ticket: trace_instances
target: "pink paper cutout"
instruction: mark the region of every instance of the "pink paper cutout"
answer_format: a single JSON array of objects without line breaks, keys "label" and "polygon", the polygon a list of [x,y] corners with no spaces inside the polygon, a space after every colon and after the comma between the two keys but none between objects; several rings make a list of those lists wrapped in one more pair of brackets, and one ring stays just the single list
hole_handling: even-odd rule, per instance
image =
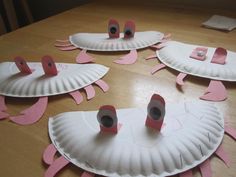
[{"label": "pink paper cutout", "polygon": [[27,63],[22,57],[17,56],[14,60],[17,67],[20,71],[22,73],[27,74],[31,74],[32,72]]},{"label": "pink paper cutout", "polygon": [[83,49],[78,55],[76,58],[76,62],[81,64],[86,63],[93,62],[94,58],[89,55],[85,52],[87,52],[87,50]]},{"label": "pink paper cutout", "polygon": [[[114,19],[110,19],[108,23],[108,30],[109,38],[119,38],[120,34],[120,30],[118,21]],[[116,30],[117,31],[112,32],[112,28]]]},{"label": "pink paper cutout", "polygon": [[43,57],[41,62],[42,62],[43,69],[46,75],[53,75],[53,76],[57,75],[58,72],[54,61],[53,61],[52,57],[48,56],[45,56]]},{"label": "pink paper cutout", "polygon": [[93,87],[94,86],[89,85],[83,88],[85,89],[87,96],[87,100],[89,100],[93,98],[94,96],[95,98],[95,91]]},{"label": "pink paper cutout", "polygon": [[145,58],[145,60],[156,59],[157,59],[157,57],[154,53],[154,55],[151,55]]},{"label": "pink paper cutout", "polygon": [[95,174],[90,172],[84,171],[81,176],[82,177],[94,177],[95,175]]},{"label": "pink paper cutout", "polygon": [[0,95],[0,111],[6,111],[7,109],[7,107],[5,103],[5,96]]},{"label": "pink paper cutout", "polygon": [[66,47],[73,46],[73,44],[69,43],[55,43],[54,46],[57,47]]},{"label": "pink paper cutout", "polygon": [[185,85],[184,84],[184,81],[183,81],[187,75],[186,73],[179,73],[176,79],[176,83],[181,86]]},{"label": "pink paper cutout", "polygon": [[154,50],[159,50],[165,47],[166,45],[165,41],[164,43],[163,41],[162,43],[155,45],[150,46],[150,47],[156,49]]},{"label": "pink paper cutout", "polygon": [[227,125],[225,125],[225,133],[232,137],[235,141],[236,139],[236,129],[234,129],[234,128]]},{"label": "pink paper cutout", "polygon": [[47,165],[51,165],[53,163],[55,154],[56,154],[57,150],[53,144],[49,144],[51,145],[48,145],[46,149],[44,151],[43,156],[43,160]]},{"label": "pink paper cutout", "polygon": [[63,168],[70,162],[62,156],[60,157],[53,162],[46,171],[44,175],[44,177],[53,177]]},{"label": "pink paper cutout", "polygon": [[107,92],[109,89],[109,85],[104,81],[100,79],[101,80],[98,80],[94,83],[97,85],[104,91],[102,92]]},{"label": "pink paper cutout", "polygon": [[78,48],[75,46],[70,46],[68,47],[59,47],[59,50],[66,51],[76,50]]},{"label": "pink paper cutout", "polygon": [[208,48],[202,47],[199,47],[195,48],[192,52],[190,56],[190,58],[196,59],[202,61],[206,59],[206,55],[208,50]]},{"label": "pink paper cutout", "polygon": [[162,69],[166,67],[166,65],[164,64],[159,64],[155,66],[151,69],[151,74],[153,74]]},{"label": "pink paper cutout", "polygon": [[200,97],[200,99],[211,101],[224,101],[227,97],[227,92],[225,87],[221,81],[213,80],[211,80],[210,83],[203,96]]},{"label": "pink paper cutout", "polygon": [[81,91],[76,90],[78,91],[69,92],[69,93],[75,101],[78,106],[83,100],[83,97],[81,93],[79,92]]},{"label": "pink paper cutout", "polygon": [[193,177],[193,175],[192,170],[187,170],[189,171],[186,171],[182,173],[179,174],[179,177]]},{"label": "pink paper cutout", "polygon": [[222,144],[221,144],[215,152],[216,155],[229,167],[230,167],[230,162],[231,164],[230,159],[227,153],[225,152],[223,147]]},{"label": "pink paper cutout", "polygon": [[14,116],[10,117],[10,120],[18,124],[23,125],[27,125],[32,124],[38,121],[43,115],[46,109],[48,101],[48,97],[40,97],[38,101],[33,105],[29,108],[21,112],[22,115],[16,116]]},{"label": "pink paper cutout", "polygon": [[126,39],[133,38],[135,33],[135,25],[134,21],[128,20],[130,21],[126,21],[124,28],[124,38]]},{"label": "pink paper cutout", "polygon": [[67,39],[65,40],[56,40],[56,42],[63,43],[67,43],[71,42]]},{"label": "pink paper cutout", "polygon": [[218,49],[217,47],[214,53],[213,57],[211,61],[211,63],[221,64],[223,65],[227,62],[225,62],[227,55],[227,50],[223,48],[219,47]]},{"label": "pink paper cutout", "polygon": [[7,119],[5,118],[9,117],[9,114],[5,112],[1,111],[0,112],[0,120]]},{"label": "pink paper cutout", "polygon": [[130,53],[124,56],[119,59],[113,61],[114,63],[121,64],[132,64],[136,62],[138,55],[137,56],[137,51],[134,49],[130,51]]},{"label": "pink paper cutout", "polygon": [[206,160],[202,163],[198,166],[200,166],[200,170],[202,177],[212,177],[212,172],[210,162],[208,158],[207,160]]}]

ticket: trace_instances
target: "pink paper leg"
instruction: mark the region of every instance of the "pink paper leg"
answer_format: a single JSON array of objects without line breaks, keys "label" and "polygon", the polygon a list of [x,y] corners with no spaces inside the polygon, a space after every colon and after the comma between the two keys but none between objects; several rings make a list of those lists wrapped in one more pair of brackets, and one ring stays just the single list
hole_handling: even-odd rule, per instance
[{"label": "pink paper leg", "polygon": [[151,74],[153,74],[162,69],[166,67],[166,65],[164,64],[159,64],[155,66],[151,69]]},{"label": "pink paper leg", "polygon": [[156,54],[152,55],[151,55],[145,58],[145,60],[156,59],[157,59],[157,58]]},{"label": "pink paper leg", "polygon": [[211,62],[214,63],[219,64],[223,64],[221,65],[225,64],[225,62],[227,55],[227,50],[223,48],[220,48],[220,47],[216,49],[212,59]]},{"label": "pink paper leg", "polygon": [[51,165],[53,163],[55,154],[56,154],[57,150],[53,144],[49,144],[51,145],[48,145],[46,149],[44,151],[43,156],[43,160],[47,165]]},{"label": "pink paper leg", "polygon": [[95,98],[95,91],[93,87],[94,86],[89,85],[84,88],[86,92],[87,96],[88,101],[89,100],[93,98],[94,96]]},{"label": "pink paper leg", "polygon": [[210,162],[208,158],[206,161],[205,161],[201,164],[200,165],[200,170],[202,177],[212,177],[212,172]]},{"label": "pink paper leg", "polygon": [[176,79],[176,83],[181,86],[185,85],[184,84],[184,81],[183,81],[187,75],[186,73],[179,73]]},{"label": "pink paper leg", "polygon": [[41,97],[34,105],[27,109],[21,112],[22,115],[10,117],[10,120],[18,124],[23,125],[27,125],[32,124],[38,121],[43,115],[46,109],[48,101],[48,97]]},{"label": "pink paper leg", "polygon": [[74,45],[70,43],[69,43],[55,43],[54,46],[57,47],[69,47]]},{"label": "pink paper leg", "polygon": [[53,162],[46,171],[44,175],[44,177],[54,177],[56,174],[57,173],[69,163],[69,161],[62,156],[60,157]]},{"label": "pink paper leg", "polygon": [[78,55],[76,58],[76,62],[81,64],[86,63],[94,62],[92,61],[95,59],[86,53],[87,51],[87,50],[83,49]]},{"label": "pink paper leg", "polygon": [[109,89],[109,85],[104,81],[100,79],[101,80],[98,80],[94,83],[97,85],[104,91],[102,92],[107,92]]},{"label": "pink paper leg", "polygon": [[130,53],[124,56],[119,59],[113,61],[114,63],[121,64],[125,64],[123,65],[127,64],[131,64],[135,63],[138,57],[137,52],[137,50],[133,49],[135,50],[131,50]]},{"label": "pink paper leg", "polygon": [[234,129],[234,128],[227,125],[225,125],[225,133],[226,133],[230,136],[235,140],[236,140],[236,129]]},{"label": "pink paper leg", "polygon": [[215,153],[229,168],[230,166],[230,159],[228,155],[225,151],[222,145],[220,145],[216,151]]},{"label": "pink paper leg", "polygon": [[5,102],[5,97],[0,95],[0,120],[3,119],[7,118],[8,116],[9,118],[9,114],[5,112],[7,109]]},{"label": "pink paper leg", "polygon": [[59,50],[66,51],[76,50],[78,48],[75,46],[70,46],[68,47],[60,47]]},{"label": "pink paper leg", "polygon": [[155,45],[153,45],[150,47],[156,50],[159,50],[165,47],[166,46],[165,42],[162,42],[162,43]]},{"label": "pink paper leg", "polygon": [[206,91],[203,96],[200,97],[200,99],[211,101],[224,101],[227,97],[227,92],[225,87],[221,81],[211,80],[209,85]]},{"label": "pink paper leg", "polygon": [[82,177],[94,177],[95,175],[95,174],[90,172],[84,171],[81,176]]},{"label": "pink paper leg", "polygon": [[74,91],[69,93],[75,101],[77,103],[75,104],[79,104],[83,101],[83,97],[81,93],[79,92],[81,91],[76,90],[78,91]]},{"label": "pink paper leg", "polygon": [[71,42],[67,39],[65,40],[56,40],[56,42],[63,43],[67,43]]},{"label": "pink paper leg", "polygon": [[193,177],[193,175],[192,170],[189,170],[185,172],[179,174],[179,177]]}]

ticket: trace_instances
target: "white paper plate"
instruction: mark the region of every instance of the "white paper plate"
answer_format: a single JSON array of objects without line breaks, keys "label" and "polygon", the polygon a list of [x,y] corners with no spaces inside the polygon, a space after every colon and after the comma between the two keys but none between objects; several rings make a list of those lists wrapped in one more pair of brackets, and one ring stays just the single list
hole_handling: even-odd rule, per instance
[{"label": "white paper plate", "polygon": [[59,152],[68,160],[79,167],[87,171],[106,176],[119,177],[117,176],[131,177],[158,176],[162,177],[177,174],[197,166],[212,155],[220,144],[222,140],[224,132],[224,123],[223,116],[219,113],[217,109],[213,104],[198,101],[172,105],[167,105],[166,110],[166,116],[164,122],[164,126],[161,131],[161,134],[145,126],[145,122],[147,114],[147,109],[142,109],[134,108],[117,110],[118,121],[123,125],[117,135],[106,133],[100,133],[99,124],[97,120],[97,111],[87,112],[72,112],[60,114],[54,117],[49,119],[49,134],[52,141]]},{"label": "white paper plate", "polygon": [[18,97],[35,97],[55,95],[66,93],[82,88],[93,83],[101,78],[108,72],[109,68],[102,65],[96,64],[82,64],[84,65],[76,64],[58,63],[56,64],[58,71],[58,75],[54,76],[45,76],[41,63],[34,62],[28,63],[29,67],[34,70],[32,74],[27,75],[21,74],[16,66],[14,62],[5,62],[0,64],[0,95]]},{"label": "white paper plate", "polygon": [[[138,49],[145,48],[160,42],[164,36],[164,34],[159,32],[153,31],[147,31],[143,32],[136,32],[134,38],[128,39],[124,39],[123,37],[115,39],[109,39],[109,37],[107,33],[78,33],[70,36],[69,39],[72,44],[77,47],[83,49],[95,51],[125,51],[134,49]],[[123,32],[122,34],[121,32],[120,36],[124,36]]]},{"label": "white paper plate", "polygon": [[174,41],[168,41],[167,46],[158,51],[157,50],[157,55],[161,62],[168,66],[169,67],[184,73],[201,77],[206,78],[218,80],[229,81],[236,81],[236,72],[235,68],[236,64],[236,54],[235,52],[227,51],[227,55],[226,64],[223,65],[219,64],[211,63],[211,60],[213,55],[216,48],[214,48],[208,47],[208,50],[206,60],[202,61],[197,60],[189,57],[193,50],[197,47],[201,47],[203,46],[192,45]]}]

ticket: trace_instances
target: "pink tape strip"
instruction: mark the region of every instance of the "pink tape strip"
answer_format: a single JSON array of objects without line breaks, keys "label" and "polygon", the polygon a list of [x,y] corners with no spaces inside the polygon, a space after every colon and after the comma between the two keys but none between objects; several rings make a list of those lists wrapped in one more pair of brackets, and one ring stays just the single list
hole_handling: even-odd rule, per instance
[{"label": "pink tape strip", "polygon": [[49,144],[51,145],[48,145],[46,149],[44,151],[43,156],[43,160],[47,165],[51,165],[53,163],[55,154],[56,154],[57,150],[53,144]]},{"label": "pink tape strip", "polygon": [[179,174],[179,177],[193,177],[193,175],[192,170],[189,170],[185,172]]},{"label": "pink tape strip", "polygon": [[81,176],[82,177],[94,177],[95,175],[95,174],[90,172],[84,171]]},{"label": "pink tape strip", "polygon": [[151,74],[153,74],[162,69],[166,67],[166,65],[164,64],[159,64],[155,66],[151,69]]},{"label": "pink tape strip", "polygon": [[62,156],[60,157],[53,162],[46,171],[44,175],[44,177],[53,177],[63,168],[70,162],[67,160]]},{"label": "pink tape strip", "polygon": [[65,40],[56,40],[56,42],[62,43],[66,43],[71,42],[67,39]]},{"label": "pink tape strip", "polygon": [[92,61],[95,59],[86,53],[87,51],[87,50],[83,49],[78,55],[76,58],[76,62],[81,64],[86,63],[94,62]]},{"label": "pink tape strip", "polygon": [[211,80],[210,83],[203,96],[200,97],[200,99],[211,101],[224,101],[227,97],[227,92],[225,87],[221,81]]},{"label": "pink tape strip", "polygon": [[225,152],[223,147],[222,144],[221,144],[215,152],[218,157],[229,167],[230,167],[230,162],[231,164],[230,159],[227,153]]},{"label": "pink tape strip", "polygon": [[109,85],[104,81],[100,79],[101,80],[98,80],[94,83],[97,85],[104,91],[102,92],[107,92],[109,89]]},{"label": "pink tape strip", "polygon": [[0,111],[6,111],[7,109],[5,102],[5,96],[1,96],[0,94]]},{"label": "pink tape strip", "polygon": [[23,125],[27,125],[32,124],[38,121],[43,115],[46,109],[48,101],[48,97],[41,97],[34,105],[20,113],[24,115],[22,115],[10,117],[10,120],[18,124]]},{"label": "pink tape strip", "polygon": [[134,64],[137,60],[138,56],[137,54],[137,50],[131,50],[130,53],[124,56],[117,60],[115,60],[112,62],[119,64],[125,64],[123,65],[128,64]]},{"label": "pink tape strip", "polygon": [[221,65],[225,64],[225,62],[227,55],[227,50],[223,48],[220,47],[216,49],[212,59],[211,62],[214,63],[219,64],[223,64]]},{"label": "pink tape strip", "polygon": [[200,170],[202,177],[212,177],[212,172],[210,162],[208,159],[201,164],[200,165]]},{"label": "pink tape strip", "polygon": [[77,49],[77,47],[75,46],[71,46],[67,47],[59,47],[59,50],[65,51],[69,51]]},{"label": "pink tape strip", "polygon": [[74,91],[69,93],[75,101],[77,103],[75,104],[79,104],[83,101],[83,97],[81,93],[79,92],[81,91],[76,90],[78,91]]},{"label": "pink tape strip", "polygon": [[94,86],[89,85],[84,88],[86,92],[87,96],[88,101],[89,100],[93,98],[94,96],[95,98],[95,91],[93,87]]},{"label": "pink tape strip", "polygon": [[187,75],[186,73],[179,73],[176,79],[176,83],[179,85],[183,86],[184,85],[184,81],[183,81]]},{"label": "pink tape strip", "polygon": [[154,55],[151,55],[145,58],[145,60],[156,59],[157,59],[157,57],[154,53]]},{"label": "pink tape strip", "polygon": [[230,136],[235,140],[236,140],[236,129],[234,129],[234,128],[227,125],[225,125],[225,133],[226,133]]}]

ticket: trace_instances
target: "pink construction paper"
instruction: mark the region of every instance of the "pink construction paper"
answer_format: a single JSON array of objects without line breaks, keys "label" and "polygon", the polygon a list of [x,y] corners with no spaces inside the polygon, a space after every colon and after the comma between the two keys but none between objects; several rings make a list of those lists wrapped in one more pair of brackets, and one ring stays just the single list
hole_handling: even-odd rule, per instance
[{"label": "pink construction paper", "polygon": [[[109,38],[119,38],[120,36],[120,30],[118,21],[114,19],[110,19],[108,23],[108,30]],[[116,32],[115,33],[111,33],[111,28],[115,28],[116,30]]]},{"label": "pink construction paper", "polygon": [[54,46],[57,47],[66,47],[73,46],[73,44],[69,43],[55,43]]},{"label": "pink construction paper", "polygon": [[53,162],[46,171],[44,175],[44,177],[53,177],[63,168],[70,162],[62,156],[60,157]]},{"label": "pink construction paper", "polygon": [[33,72],[31,70],[24,59],[22,57],[17,56],[14,60],[17,67],[20,71],[22,73],[26,74],[30,74]]},{"label": "pink construction paper", "polygon": [[41,62],[42,62],[43,69],[46,75],[57,75],[58,72],[54,61],[53,61],[52,57],[48,56],[45,56],[43,57]]},{"label": "pink construction paper", "polygon": [[83,97],[81,93],[79,92],[81,91],[76,90],[78,91],[74,91],[69,93],[73,98],[75,100],[76,104],[79,104],[83,101]]},{"label": "pink construction paper", "polygon": [[83,49],[78,55],[76,58],[76,62],[81,64],[86,63],[94,62],[92,61],[95,59],[86,53],[87,51],[87,50]]},{"label": "pink construction paper", "polygon": [[94,177],[95,175],[95,174],[90,172],[84,171],[81,176],[82,177]]},{"label": "pink construction paper", "polygon": [[89,100],[93,98],[94,96],[95,98],[95,91],[93,87],[94,86],[89,85],[83,88],[85,89],[87,96],[88,101]]},{"label": "pink construction paper", "polygon": [[203,96],[200,97],[200,99],[211,101],[224,101],[227,97],[227,92],[225,87],[221,81],[213,80],[211,80],[210,83]]},{"label": "pink construction paper", "polygon": [[225,133],[226,133],[230,136],[235,140],[236,140],[236,129],[234,129],[234,128],[227,125],[225,125]]},{"label": "pink construction paper", "polygon": [[145,60],[156,59],[157,59],[157,58],[156,54],[152,55],[151,55],[145,58]]},{"label": "pink construction paper", "polygon": [[162,43],[155,45],[150,46],[150,47],[156,49],[154,50],[159,50],[165,47],[166,46],[165,42],[162,42]]},{"label": "pink construction paper", "polygon": [[184,81],[183,81],[187,75],[186,73],[179,73],[176,79],[176,83],[179,85],[183,86],[184,85]]},{"label": "pink construction paper", "polygon": [[207,160],[200,164],[200,170],[202,177],[212,177],[212,172],[210,162],[208,158]]},{"label": "pink construction paper", "polygon": [[65,51],[69,51],[77,49],[77,47],[75,46],[71,46],[67,47],[60,47],[59,50]]},{"label": "pink construction paper", "polygon": [[6,111],[7,109],[5,102],[5,96],[0,95],[0,111]]},{"label": "pink construction paper", "polygon": [[[190,56],[190,58],[196,59],[202,61],[206,59],[206,55],[208,50],[208,48],[202,47],[199,47],[195,48],[192,52]],[[203,53],[201,54],[203,55],[199,55],[199,52]]]},{"label": "pink construction paper", "polygon": [[225,62],[227,55],[227,50],[223,48],[219,47],[220,48],[216,48],[215,52],[211,61],[213,63],[220,64],[224,65],[222,64],[225,64]]},{"label": "pink construction paper", "polygon": [[69,43],[71,42],[67,39],[65,40],[56,40],[56,42],[63,43]]},{"label": "pink construction paper", "polygon": [[[124,28],[124,38],[126,39],[133,38],[135,33],[135,25],[134,21],[129,20],[129,21],[126,22]],[[126,31],[130,31],[131,33],[132,34],[127,34]]]},{"label": "pink construction paper", "polygon": [[43,115],[46,109],[48,101],[48,97],[40,97],[38,101],[33,105],[29,108],[21,112],[21,115],[17,116],[14,116],[10,117],[10,120],[18,124],[23,125],[27,125],[32,124],[38,121]]},{"label": "pink construction paper", "polygon": [[97,85],[104,91],[102,92],[107,92],[109,89],[109,85],[104,81],[100,79],[101,80],[98,80],[94,83]]},{"label": "pink construction paper", "polygon": [[225,151],[222,145],[222,143],[215,152],[216,155],[229,167],[230,167],[230,162],[231,164],[230,159],[228,155]]},{"label": "pink construction paper", "polygon": [[166,65],[164,64],[159,64],[155,66],[151,69],[151,74],[153,74],[162,69],[166,67]]},{"label": "pink construction paper", "polygon": [[137,52],[134,48],[134,50],[131,50],[130,53],[122,57],[121,58],[114,61],[112,62],[119,64],[132,64],[136,62],[138,55],[137,56]]},{"label": "pink construction paper", "polygon": [[48,146],[44,151],[43,156],[43,160],[47,165],[51,165],[53,163],[55,154],[56,154],[57,150],[53,144],[52,144],[48,145]]},{"label": "pink construction paper", "polygon": [[179,177],[193,177],[193,175],[192,170],[189,170],[185,172],[179,174]]}]

